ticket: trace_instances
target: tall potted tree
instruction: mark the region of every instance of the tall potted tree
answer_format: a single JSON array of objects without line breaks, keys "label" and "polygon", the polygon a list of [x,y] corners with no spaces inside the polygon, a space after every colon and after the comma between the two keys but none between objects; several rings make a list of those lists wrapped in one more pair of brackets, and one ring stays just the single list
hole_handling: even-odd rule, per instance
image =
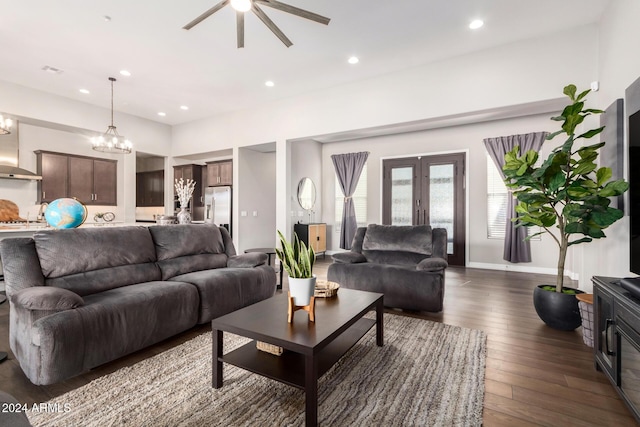
[{"label": "tall potted tree", "polygon": [[623,216],[623,212],[610,206],[610,197],[621,195],[628,189],[628,183],[623,180],[612,180],[612,169],[606,166],[598,167],[596,162],[600,149],[606,142],[589,145],[575,144],[580,140],[589,139],[601,133],[604,127],[589,130],[576,136],[576,129],[588,115],[601,114],[602,110],[585,108],[585,99],[590,89],[577,94],[576,86],[572,84],[564,87],[564,93],[572,102],[564,108],[561,115],[550,119],[562,122],[561,129],[549,135],[548,140],[560,135],[566,138],[562,145],[556,147],[541,165],[537,167],[538,155],[534,150],[520,155],[518,146],[505,155],[504,175],[507,186],[512,189],[519,202],[516,208],[518,226],[539,226],[541,231],[529,237],[541,234],[550,234],[559,248],[556,285],[540,285],[534,291],[534,305],[540,318],[551,327],[563,330],[574,330],[581,322],[575,294],[581,291],[563,287],[565,260],[570,246],[606,237],[603,231]]}]

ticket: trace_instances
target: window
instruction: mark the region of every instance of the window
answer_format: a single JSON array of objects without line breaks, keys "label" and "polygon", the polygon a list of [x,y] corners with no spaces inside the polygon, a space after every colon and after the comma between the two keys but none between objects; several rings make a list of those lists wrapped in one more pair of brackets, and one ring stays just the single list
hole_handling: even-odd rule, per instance
[{"label": "window", "polygon": [[[358,226],[362,227],[367,225],[367,166],[365,163],[355,191],[352,198],[354,204],[356,219]],[[337,177],[335,175],[335,228],[338,233],[341,231],[342,217],[344,202],[344,196]]]},{"label": "window", "polygon": [[[487,226],[487,237],[491,239],[504,239],[507,219],[506,215],[509,193],[498,170],[489,155],[487,155],[487,217],[488,221]],[[528,227],[528,235],[534,234],[540,231],[539,227]],[[539,235],[532,240],[541,240]]]}]

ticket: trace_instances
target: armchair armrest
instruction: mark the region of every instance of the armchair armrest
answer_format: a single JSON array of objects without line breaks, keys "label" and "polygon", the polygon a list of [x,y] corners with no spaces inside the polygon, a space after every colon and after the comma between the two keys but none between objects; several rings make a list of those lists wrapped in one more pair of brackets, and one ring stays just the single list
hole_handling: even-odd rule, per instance
[{"label": "armchair armrest", "polygon": [[348,264],[363,263],[367,261],[364,255],[360,253],[354,252],[338,252],[340,253],[333,254],[331,258],[335,261],[333,262]]},{"label": "armchair armrest", "polygon": [[423,271],[436,271],[443,270],[448,267],[448,263],[445,259],[437,257],[431,257],[422,260],[421,262],[417,264],[416,269]]},{"label": "armchair armrest", "polygon": [[261,253],[247,253],[229,257],[227,263],[227,267],[232,268],[253,268],[265,264],[267,260],[267,254]]},{"label": "armchair armrest", "polygon": [[16,306],[32,311],[63,311],[73,309],[84,305],[84,301],[82,297],[71,291],[61,288],[42,286],[36,286],[20,290],[11,296],[11,302]]}]

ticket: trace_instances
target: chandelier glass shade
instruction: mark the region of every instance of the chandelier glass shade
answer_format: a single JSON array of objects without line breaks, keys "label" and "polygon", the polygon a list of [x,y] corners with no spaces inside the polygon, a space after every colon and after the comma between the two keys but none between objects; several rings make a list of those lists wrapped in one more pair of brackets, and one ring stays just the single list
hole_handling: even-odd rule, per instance
[{"label": "chandelier glass shade", "polygon": [[11,126],[12,128],[13,123],[12,119],[7,118],[5,119],[1,114],[0,116],[0,135],[4,135],[12,133],[11,132]]},{"label": "chandelier glass shade", "polygon": [[250,10],[251,8],[251,0],[231,0],[231,6],[236,10],[240,12],[246,12]]},{"label": "chandelier glass shade", "polygon": [[132,142],[119,135],[113,121],[113,84],[116,80],[114,77],[109,77],[111,84],[111,123],[105,133],[100,136],[91,138],[93,149],[97,151],[111,153],[118,153],[129,154],[132,150]]}]

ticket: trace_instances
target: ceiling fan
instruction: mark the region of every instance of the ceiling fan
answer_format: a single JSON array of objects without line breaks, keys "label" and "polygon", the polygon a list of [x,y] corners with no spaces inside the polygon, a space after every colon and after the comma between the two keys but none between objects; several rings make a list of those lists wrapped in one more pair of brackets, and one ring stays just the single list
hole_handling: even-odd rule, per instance
[{"label": "ceiling fan", "polygon": [[330,22],[330,19],[314,13],[274,0],[223,0],[184,26],[183,29],[189,30],[216,12],[229,4],[236,10],[237,32],[237,48],[244,48],[244,14],[248,11],[252,11],[288,48],[293,44],[287,37],[264,12],[260,6],[266,6],[326,25]]}]

